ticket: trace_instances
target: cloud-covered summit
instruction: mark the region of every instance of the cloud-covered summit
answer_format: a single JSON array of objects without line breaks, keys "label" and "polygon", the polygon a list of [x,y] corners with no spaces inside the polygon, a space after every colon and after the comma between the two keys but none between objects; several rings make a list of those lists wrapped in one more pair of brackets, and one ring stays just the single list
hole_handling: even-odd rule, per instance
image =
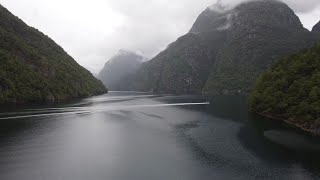
[{"label": "cloud-covered summit", "polygon": [[245,2],[254,1],[278,1],[282,2],[286,4],[293,9],[296,13],[300,13],[309,12],[319,7],[320,5],[320,1],[318,0],[310,0],[306,1],[302,0],[217,0],[210,8],[213,10],[219,11],[231,9],[240,4]]},{"label": "cloud-covered summit", "polygon": [[[106,60],[116,53],[121,48],[139,51],[149,58],[151,58],[179,37],[189,31],[199,14],[209,6],[217,2],[217,0],[135,0],[56,0],[0,0],[2,5],[6,7],[13,13],[30,25],[37,28],[52,38],[58,43],[81,64],[93,72],[98,72],[103,66]],[[301,18],[304,25],[311,29],[320,19],[320,0],[282,0],[286,3],[298,13]],[[220,0],[224,5],[234,6],[244,1],[242,0]]]}]

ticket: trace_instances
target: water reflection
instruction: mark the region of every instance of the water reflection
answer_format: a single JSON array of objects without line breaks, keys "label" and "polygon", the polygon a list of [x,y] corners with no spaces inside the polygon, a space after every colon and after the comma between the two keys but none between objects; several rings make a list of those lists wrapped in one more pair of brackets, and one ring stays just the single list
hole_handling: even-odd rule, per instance
[{"label": "water reflection", "polygon": [[[319,153],[293,150],[275,143],[265,138],[264,133],[269,130],[292,130],[280,122],[268,120],[247,112],[246,97],[236,96],[223,96],[217,97],[157,95],[130,93],[125,92],[119,93],[114,92],[107,95],[75,101],[70,103],[18,108],[8,111],[2,110],[0,125],[0,179],[47,179],[51,180],[62,179],[122,179],[186,179],[229,179],[233,178],[244,179],[262,178],[271,179],[316,179],[320,178],[319,169]],[[27,118],[12,118],[18,116],[30,116]],[[316,143],[319,139],[312,139]],[[9,116],[13,119],[4,118]],[[38,117],[29,115],[39,115]]]}]

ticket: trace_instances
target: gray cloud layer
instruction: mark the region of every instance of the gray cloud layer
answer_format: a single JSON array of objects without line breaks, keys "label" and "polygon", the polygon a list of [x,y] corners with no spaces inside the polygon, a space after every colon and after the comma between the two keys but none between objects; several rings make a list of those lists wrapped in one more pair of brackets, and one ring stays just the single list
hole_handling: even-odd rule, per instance
[{"label": "gray cloud layer", "polygon": [[[188,31],[199,14],[207,7],[215,3],[217,0],[120,0],[0,0],[1,4],[32,26],[36,27],[54,39],[59,44],[82,65],[94,72],[98,72],[106,61],[119,49],[128,49],[134,51],[138,51],[150,58],[163,49],[171,42]],[[283,0],[298,13],[305,25],[310,29],[320,18],[320,0]],[[220,0],[221,3],[231,6],[242,2],[245,0]]]},{"label": "gray cloud layer", "polygon": [[318,0],[281,0],[284,2],[288,4],[295,12],[299,13],[303,13],[312,11],[320,6],[320,1]]},{"label": "gray cloud layer", "polygon": [[[320,1],[318,0],[279,0],[289,5],[296,13],[300,13],[309,12],[313,10],[318,7],[319,7],[320,3]],[[217,0],[218,3],[224,4],[224,5],[233,7],[243,2],[249,1],[253,1],[251,0]],[[264,0],[266,1],[268,0]]]}]

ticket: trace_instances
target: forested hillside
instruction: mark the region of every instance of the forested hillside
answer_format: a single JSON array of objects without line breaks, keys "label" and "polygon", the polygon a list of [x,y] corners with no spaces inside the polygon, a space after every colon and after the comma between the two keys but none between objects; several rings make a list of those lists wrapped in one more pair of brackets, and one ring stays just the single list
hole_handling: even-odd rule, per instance
[{"label": "forested hillside", "polygon": [[295,124],[302,128],[313,131],[315,133],[320,134],[320,54],[320,43],[314,47],[294,55],[289,56],[282,59],[258,79],[256,86],[250,97],[249,104],[251,111],[257,112],[261,114],[287,120],[291,123]]},{"label": "forested hillside", "polygon": [[67,54],[64,50],[51,39],[36,29],[28,26],[17,17],[13,15],[6,9],[0,5],[0,102],[23,102],[46,101],[50,101],[68,99],[78,97],[83,97],[105,93],[107,90],[102,83],[98,80],[88,71],[75,62],[73,58]]},{"label": "forested hillside", "polygon": [[241,4],[232,9],[228,9],[218,4],[207,8],[197,19],[189,33],[181,37],[175,42],[169,45],[166,49],[151,60],[143,64],[136,74],[127,78],[123,83],[123,90],[129,90],[152,91],[160,93],[199,93],[215,95],[218,94],[248,94],[253,87],[257,77],[266,70],[272,66],[279,58],[312,46],[320,40],[320,36],[314,32],[313,33],[304,28],[296,14],[284,3],[274,0],[263,0],[259,1],[252,1]]}]

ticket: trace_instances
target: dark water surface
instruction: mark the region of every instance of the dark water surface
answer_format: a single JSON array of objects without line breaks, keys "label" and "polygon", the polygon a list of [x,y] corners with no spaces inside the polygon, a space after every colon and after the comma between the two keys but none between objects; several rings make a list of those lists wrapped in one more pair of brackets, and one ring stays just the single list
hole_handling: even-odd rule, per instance
[{"label": "dark water surface", "polygon": [[[138,180],[175,180],[244,179],[320,179],[320,150],[288,146],[287,143],[297,144],[292,137],[281,137],[282,141],[288,141],[282,145],[265,138],[264,133],[271,130],[289,130],[279,123],[248,114],[246,107],[246,98],[238,96],[229,96],[209,98],[193,96],[161,96],[133,93],[119,93],[112,92],[107,95],[85,99],[80,101],[62,105],[56,105],[25,107],[19,111],[11,107],[2,107],[0,117],[0,180],[7,180]],[[297,136],[313,140],[312,143],[317,143],[317,139],[296,133]]]}]

